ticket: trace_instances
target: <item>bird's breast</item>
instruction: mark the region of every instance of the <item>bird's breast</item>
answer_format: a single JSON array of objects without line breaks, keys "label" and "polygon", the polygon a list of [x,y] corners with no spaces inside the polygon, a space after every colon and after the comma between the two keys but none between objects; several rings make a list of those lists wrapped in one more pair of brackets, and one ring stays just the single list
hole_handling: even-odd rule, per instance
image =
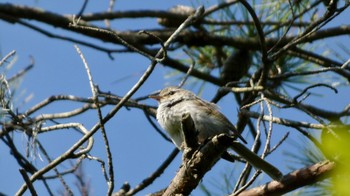
[{"label": "bird's breast", "polygon": [[167,131],[167,132],[171,138],[174,144],[180,149],[181,145],[183,141],[181,130],[181,115],[177,112],[175,112],[170,108],[161,105],[158,107],[157,114],[157,119],[162,128]]}]

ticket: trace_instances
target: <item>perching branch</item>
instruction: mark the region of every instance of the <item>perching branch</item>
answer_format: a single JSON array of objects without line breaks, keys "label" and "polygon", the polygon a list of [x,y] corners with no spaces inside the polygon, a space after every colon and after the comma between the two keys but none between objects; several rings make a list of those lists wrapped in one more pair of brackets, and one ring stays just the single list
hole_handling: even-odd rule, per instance
[{"label": "perching branch", "polygon": [[162,195],[174,195],[178,194],[185,195],[189,195],[194,188],[198,185],[202,178],[220,158],[222,153],[227,149],[232,141],[233,139],[224,134],[222,134],[212,138],[212,139],[198,150],[194,151],[190,158],[184,160],[182,165],[170,184]]}]

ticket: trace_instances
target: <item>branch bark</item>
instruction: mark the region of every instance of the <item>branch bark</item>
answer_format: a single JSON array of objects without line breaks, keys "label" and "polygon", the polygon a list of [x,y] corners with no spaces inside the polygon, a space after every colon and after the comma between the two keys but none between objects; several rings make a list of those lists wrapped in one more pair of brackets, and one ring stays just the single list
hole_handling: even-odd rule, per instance
[{"label": "branch bark", "polygon": [[182,165],[180,169],[166,190],[162,195],[178,195],[176,194],[184,195],[189,195],[193,189],[197,187],[198,184],[202,179],[206,172],[210,170],[216,162],[220,159],[221,155],[229,146],[233,139],[224,134],[220,135],[216,136],[212,139],[200,149],[194,152],[190,160],[184,160]]},{"label": "branch bark", "polygon": [[335,169],[335,163],[327,160],[327,161],[320,162],[308,167],[293,171],[284,177],[280,182],[272,181],[264,185],[247,190],[240,193],[239,196],[255,196],[270,195],[268,196],[275,195],[281,195],[297,189],[301,187],[316,183],[325,179],[329,177],[331,172]]},{"label": "branch bark", "polygon": [[[76,32],[91,37],[104,41],[118,44],[122,44],[119,41],[110,36],[93,31],[69,28],[68,24],[73,22],[72,16],[62,15],[36,8],[6,3],[0,3],[0,18],[11,23],[16,23],[17,20],[22,19],[26,19],[38,21],[54,27],[59,27],[66,30]],[[247,38],[243,39],[239,37],[231,37],[219,36],[198,31],[192,31],[188,30],[186,31],[182,31],[177,37],[176,42],[190,46],[204,46],[208,45],[217,46],[231,46],[242,49],[260,50],[260,43],[258,39],[254,38]],[[350,34],[350,25],[344,25],[339,27],[330,28],[318,31],[306,38],[302,43],[311,42],[322,39],[337,36]],[[117,34],[129,43],[136,43],[140,45],[150,45],[157,44],[160,42],[155,39],[150,39],[148,35],[138,34],[139,30],[133,31],[125,31],[117,32]],[[161,29],[159,30],[148,31],[155,35],[165,41],[173,33],[173,29]],[[266,40],[266,47],[272,47],[280,38],[270,38]],[[280,44],[284,44],[288,43],[296,37],[294,36],[290,36],[280,42]],[[78,25],[87,25],[94,27],[85,21],[80,20]],[[12,20],[8,19],[12,17]]]}]

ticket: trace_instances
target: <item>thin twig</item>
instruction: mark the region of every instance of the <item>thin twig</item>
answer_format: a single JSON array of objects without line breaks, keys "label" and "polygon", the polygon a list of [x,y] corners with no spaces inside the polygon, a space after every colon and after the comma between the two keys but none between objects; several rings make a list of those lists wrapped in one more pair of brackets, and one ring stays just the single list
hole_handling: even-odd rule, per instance
[{"label": "thin twig", "polygon": [[[56,176],[60,181],[65,189],[68,193],[68,194],[72,196],[74,195],[71,189],[63,178],[61,174],[58,170],[57,167],[54,167],[53,169],[56,174]],[[38,146],[40,150],[43,154],[49,163],[52,161],[50,157],[45,149],[42,144],[38,141],[36,141]],[[52,190],[48,191],[51,192],[51,191]]]},{"label": "thin twig", "polygon": [[[215,25],[224,25],[222,26],[230,25],[245,26],[250,25],[254,25],[254,22],[252,21],[239,21],[235,20],[223,21],[218,21],[211,19],[206,19],[202,21],[202,24]],[[279,27],[288,26],[290,25],[296,27],[302,27],[310,25],[310,23],[308,22],[301,22],[289,21],[285,22],[281,21],[265,21],[260,23],[264,26],[274,26],[278,25]],[[266,33],[265,34],[266,36]]]},{"label": "thin twig", "polygon": [[19,78],[20,78],[24,75],[30,70],[34,67],[34,61],[32,57],[31,59],[31,63],[26,67],[18,72],[14,75],[7,79],[9,83],[18,79]]},{"label": "thin twig", "polygon": [[274,75],[270,77],[269,78],[269,79],[276,80],[280,81],[285,80],[291,77],[297,77],[309,75],[313,75],[314,76],[319,73],[322,73],[330,71],[334,71],[341,70],[341,68],[335,67],[330,67],[326,68],[322,68],[317,70],[307,71],[299,72],[301,71],[295,71],[287,72],[282,74]]},{"label": "thin twig", "polygon": [[344,69],[350,64],[350,58],[339,68]]},{"label": "thin twig", "polygon": [[288,0],[288,2],[292,15],[292,20],[290,20],[290,22],[283,34],[280,38],[274,45],[274,46],[269,49],[268,54],[272,52],[280,43],[283,39],[284,40],[287,35],[287,34],[292,26],[292,23],[293,25],[295,18],[296,20],[294,11],[291,1],[292,0]]},{"label": "thin twig", "polygon": [[[69,169],[61,172],[59,174],[60,176],[64,176],[65,175],[74,173],[79,167],[81,164],[83,159],[84,158],[80,157],[77,159],[77,163]],[[58,178],[58,175],[46,175],[48,176],[44,176],[43,179],[54,179]]]},{"label": "thin twig", "polygon": [[[245,166],[240,175],[233,190],[233,192],[237,192],[241,186],[243,188],[246,183],[246,179],[247,180],[251,171],[252,166],[247,162],[246,162]],[[257,119],[256,134],[254,140],[253,146],[251,147],[252,151],[256,153],[259,150],[260,146],[260,137],[261,135],[260,126],[262,115]],[[264,109],[262,108],[261,108],[262,110]]]},{"label": "thin twig", "polygon": [[83,14],[86,8],[87,4],[89,0],[84,0],[84,2],[80,10],[77,15],[78,18]]},{"label": "thin twig", "polygon": [[28,172],[32,174],[39,170],[27,159],[19,152],[14,143],[13,138],[10,137],[8,133],[1,137],[1,139],[5,145],[6,144],[11,150],[11,152],[13,156],[17,162],[19,166],[23,168]]},{"label": "thin twig", "polygon": [[[34,122],[38,122],[48,120],[60,119],[64,118],[68,118],[81,114],[90,109],[95,109],[96,107],[96,105],[94,104],[84,104],[83,106],[73,110],[66,112],[57,113],[49,114],[40,114],[37,116],[30,119]],[[101,104],[101,106],[105,105],[106,104]]]},{"label": "thin twig", "polygon": [[[115,4],[115,0],[110,0],[109,3],[108,10],[107,8],[107,13],[111,13],[113,10],[113,8]],[[107,19],[104,20],[106,27],[106,28],[111,29],[110,21]]]},{"label": "thin twig", "polygon": [[9,17],[11,16],[6,16],[11,18],[11,20],[16,20],[16,23],[20,24],[44,35],[50,38],[53,38],[74,43],[86,46],[97,50],[102,51],[107,53],[109,58],[113,60],[114,59],[111,53],[116,52],[127,52],[124,50],[110,49],[106,48],[87,42],[76,39],[69,37],[56,34],[50,32],[43,29],[39,27],[24,21],[20,19]]},{"label": "thin twig", "polygon": [[85,157],[91,160],[92,160],[96,161],[100,163],[103,175],[106,181],[109,182],[110,180],[108,176],[106,171],[105,162],[101,159],[97,157],[96,157],[86,154]]},{"label": "thin twig", "polygon": [[145,34],[158,40],[161,46],[163,53],[163,54],[162,58],[157,60],[160,63],[164,61],[167,57],[167,52],[166,47],[165,47],[162,39],[150,32],[143,30],[138,32],[141,34]]},{"label": "thin twig", "polygon": [[[108,35],[112,37],[131,50],[140,54],[150,59],[150,60],[160,62],[164,60],[163,58],[165,55],[160,59],[159,58],[160,55],[156,55],[156,58],[143,51],[139,49],[135,46],[127,42],[115,32],[110,30],[104,29],[88,26],[83,26],[76,24],[79,22],[75,21],[74,23],[70,23],[69,26],[69,27],[79,29],[97,32],[99,33]],[[159,51],[161,51],[165,54],[165,50],[163,48]]]},{"label": "thin twig", "polygon": [[287,137],[288,139],[289,133],[288,131],[280,140],[281,141],[277,142],[277,144],[271,148],[267,154],[268,155],[272,153],[274,151],[285,141],[286,141]]},{"label": "thin twig", "polygon": [[[22,114],[23,117],[28,117],[35,112],[52,103],[58,101],[62,101],[67,100],[75,102],[88,103],[81,107],[70,111],[68,112],[57,113],[51,114],[42,114],[37,116],[37,117],[32,118],[31,117],[32,121],[36,121],[49,120],[61,118],[66,118],[80,114],[85,111],[89,109],[95,109],[96,107],[92,98],[79,97],[71,95],[54,95],[37,104]],[[99,101],[99,103],[100,107],[106,105],[114,105],[118,103],[121,99],[121,97],[116,96],[108,94],[100,94],[98,95],[106,98],[106,99],[102,101],[103,100]],[[155,107],[144,104],[138,103],[138,102],[134,100],[130,100],[124,105],[127,107],[139,108],[140,109],[149,111]]]},{"label": "thin twig", "polygon": [[[261,157],[263,160],[266,157],[270,150],[270,145],[271,139],[273,128],[273,122],[271,121],[269,121],[269,128],[267,132],[265,145]],[[269,118],[272,118],[273,116],[272,108],[271,107],[268,100],[264,97],[264,94],[261,94],[261,97],[264,101],[267,107],[269,115]]]},{"label": "thin twig", "polygon": [[111,196],[113,192],[114,186],[114,171],[113,166],[112,155],[107,135],[104,124],[103,125],[102,120],[103,118],[101,109],[99,105],[98,96],[98,92],[94,84],[91,72],[86,60],[83,54],[80,49],[77,45],[74,45],[77,51],[81,58],[86,70],[89,80],[90,88],[92,92],[94,102],[97,108],[98,118],[100,123],[101,133],[105,144],[106,154],[107,154],[109,179],[107,175],[106,179],[108,187],[108,190],[107,195]]},{"label": "thin twig", "polygon": [[232,5],[237,3],[240,1],[236,0],[227,0],[227,1],[220,3],[211,7],[207,8],[204,14],[203,13],[203,18],[217,11]]},{"label": "thin twig", "polygon": [[[331,120],[335,118],[339,118],[345,116],[349,116],[350,114],[350,104],[346,105],[343,110],[339,112],[335,112],[326,110],[319,108],[314,107],[314,106],[302,103],[298,103],[298,107],[294,107],[297,109],[300,109],[299,107],[301,107],[305,108],[306,109],[312,113],[318,116],[326,119]],[[287,105],[282,108],[289,108],[296,105],[295,101],[291,98],[284,96],[275,92],[269,91],[265,91],[265,96],[266,96],[273,100],[286,104]]]},{"label": "thin twig", "polygon": [[250,180],[243,186],[238,190],[233,193],[233,196],[240,195],[238,194],[245,190],[254,182],[261,172],[260,170],[259,170],[255,172]]},{"label": "thin twig", "polygon": [[314,84],[307,87],[301,92],[293,98],[293,101],[296,103],[299,97],[300,97],[305,94],[308,90],[316,87],[320,87],[321,86],[326,87],[334,91],[334,93],[338,93],[337,89],[333,87],[330,85],[323,83],[316,83],[318,84]]},{"label": "thin twig", "polygon": [[[268,62],[268,56],[266,44],[264,33],[259,19],[254,10],[247,1],[243,0],[239,0],[241,4],[245,7],[251,16],[254,22],[257,32],[259,38],[262,55],[262,58],[263,66],[267,66]],[[264,67],[263,69],[268,69]]]},{"label": "thin twig", "polygon": [[13,57],[16,53],[16,51],[14,50],[10,52],[9,52],[6,56],[2,58],[0,62],[0,66],[2,66],[9,58]]},{"label": "thin twig", "polygon": [[[274,123],[275,123],[290,127],[301,127],[317,129],[323,129],[327,126],[321,124],[317,124],[309,123],[301,121],[295,121],[282,118],[265,116],[264,114],[263,119],[263,120],[267,121],[271,121]],[[259,118],[260,114],[259,113],[243,110],[242,109],[241,113],[250,117],[257,118]],[[329,125],[332,127],[337,127],[335,126]]]},{"label": "thin twig", "polygon": [[[310,6],[299,12],[299,14],[295,15],[296,16],[289,21],[287,21],[284,23],[285,25],[289,24],[293,23],[291,24],[295,24],[299,23],[294,20],[296,20],[303,16],[308,12],[317,6],[321,3],[322,3],[323,0],[320,0],[313,2]],[[271,33],[272,32],[276,30],[271,30],[268,32],[266,32],[266,35]],[[310,22],[309,22],[304,26],[309,26],[310,24]],[[278,29],[281,25],[277,28]]]},{"label": "thin twig", "polygon": [[190,57],[191,61],[191,65],[188,70],[185,76],[179,84],[179,85],[177,86],[181,88],[184,85],[191,73],[194,68],[195,64],[195,61],[193,57],[188,50],[184,50],[185,53]]},{"label": "thin twig", "polygon": [[242,93],[251,92],[260,91],[264,90],[264,87],[262,86],[254,86],[250,87],[220,87],[224,90],[228,90],[231,91],[235,93]]},{"label": "thin twig", "polygon": [[[284,53],[291,48],[302,42],[310,36],[316,32],[330,21],[329,19],[335,18],[333,17],[337,15],[338,15],[346,9],[350,4],[350,2],[347,2],[342,9],[337,9],[337,11],[335,14],[335,10],[327,10],[323,16],[318,20],[309,25],[304,31],[304,32],[299,35],[289,42],[279,50],[270,56],[271,59],[274,60],[278,58]],[[331,1],[330,2],[334,3],[337,1]]]},{"label": "thin twig", "polygon": [[258,104],[256,103],[260,103],[264,100],[260,99],[257,99],[259,100],[256,100],[252,102],[242,106],[240,109],[243,110],[241,109],[246,109],[252,107],[252,106]]},{"label": "thin twig", "polygon": [[27,185],[30,192],[32,196],[36,196],[38,195],[34,187],[27,174],[25,170],[25,169],[22,168],[20,169],[19,170],[24,180]]},{"label": "thin twig", "polygon": [[[68,123],[64,124],[59,124],[46,127],[41,127],[38,133],[43,133],[51,131],[63,129],[76,128],[84,135],[83,138],[87,137],[88,143],[86,147],[85,148],[81,148],[82,143],[79,147],[81,147],[78,153],[74,153],[74,151],[68,155],[66,155],[67,157],[65,158],[70,158],[79,157],[84,154],[89,152],[92,148],[94,141],[93,137],[88,137],[90,134],[90,133],[82,124],[78,123]],[[84,140],[83,144],[85,142]],[[51,163],[48,165],[49,166]],[[52,168],[54,167],[53,165]]]}]

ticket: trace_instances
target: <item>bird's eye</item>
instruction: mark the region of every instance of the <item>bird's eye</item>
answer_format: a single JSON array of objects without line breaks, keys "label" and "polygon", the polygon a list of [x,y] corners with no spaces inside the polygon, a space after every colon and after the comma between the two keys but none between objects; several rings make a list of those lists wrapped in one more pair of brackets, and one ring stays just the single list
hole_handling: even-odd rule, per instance
[{"label": "bird's eye", "polygon": [[170,95],[174,95],[175,93],[175,91],[171,91],[167,94]]}]

